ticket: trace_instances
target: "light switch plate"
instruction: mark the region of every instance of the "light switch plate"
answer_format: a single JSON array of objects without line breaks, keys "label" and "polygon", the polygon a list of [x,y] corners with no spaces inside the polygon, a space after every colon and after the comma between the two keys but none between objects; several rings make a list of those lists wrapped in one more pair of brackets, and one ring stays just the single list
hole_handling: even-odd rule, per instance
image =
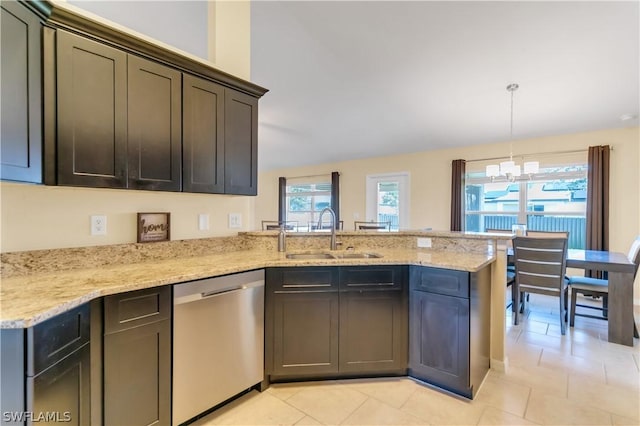
[{"label": "light switch plate", "polygon": [[198,215],[198,227],[200,231],[204,231],[209,230],[209,214],[204,213]]},{"label": "light switch plate", "polygon": [[228,227],[231,228],[241,228],[242,226],[242,214],[240,213],[230,213],[228,217]]},{"label": "light switch plate", "polygon": [[432,246],[432,242],[431,238],[417,238],[417,246],[420,248],[431,248]]},{"label": "light switch plate", "polygon": [[91,236],[100,235],[107,235],[107,215],[91,215]]}]

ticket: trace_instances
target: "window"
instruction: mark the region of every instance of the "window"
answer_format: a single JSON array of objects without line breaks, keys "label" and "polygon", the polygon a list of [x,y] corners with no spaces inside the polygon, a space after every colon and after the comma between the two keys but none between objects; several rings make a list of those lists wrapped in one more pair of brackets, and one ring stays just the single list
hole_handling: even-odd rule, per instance
[{"label": "window", "polygon": [[[303,232],[316,230],[320,214],[324,208],[331,207],[334,211],[339,222],[338,190],[339,184],[339,173],[335,172],[331,174],[281,179],[284,190],[281,194],[285,196],[284,200],[280,199],[281,210],[280,214],[281,220],[292,222],[295,231]],[[330,228],[331,220],[328,214],[323,219],[323,228]],[[336,188],[334,195],[332,188]]]},{"label": "window", "polygon": [[465,188],[466,201],[465,208],[465,230],[470,231],[483,232],[487,229],[510,229],[514,223],[526,224],[528,230],[551,231],[569,231],[569,248],[584,249],[586,244],[586,214],[587,166],[585,158],[584,162],[544,166],[539,173],[527,179],[513,182],[493,181],[486,177],[483,170],[478,171],[480,165],[473,165],[473,169],[468,167]]},{"label": "window", "polygon": [[391,222],[391,230],[399,230],[401,227],[405,229],[409,227],[409,199],[408,195],[409,181],[409,174],[405,172],[397,173],[374,175],[367,176],[366,193],[366,220],[377,222]]}]

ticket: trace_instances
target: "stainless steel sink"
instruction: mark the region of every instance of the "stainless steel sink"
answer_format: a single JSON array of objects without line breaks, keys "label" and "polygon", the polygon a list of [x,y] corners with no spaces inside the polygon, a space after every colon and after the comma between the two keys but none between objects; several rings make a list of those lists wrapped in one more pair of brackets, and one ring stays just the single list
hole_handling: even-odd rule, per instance
[{"label": "stainless steel sink", "polygon": [[290,253],[286,255],[286,258],[291,259],[303,260],[324,259],[334,259],[335,257],[328,253]]},{"label": "stainless steel sink", "polygon": [[358,259],[363,258],[361,259],[372,258],[379,258],[383,257],[383,256],[376,253],[350,253],[347,252],[343,253],[336,253],[335,256],[336,258],[345,259]]},{"label": "stainless steel sink", "polygon": [[375,253],[363,252],[337,252],[333,253],[323,252],[307,252],[305,253],[290,253],[286,254],[286,259],[299,260],[329,259],[359,259],[376,258],[380,258],[383,256]]}]

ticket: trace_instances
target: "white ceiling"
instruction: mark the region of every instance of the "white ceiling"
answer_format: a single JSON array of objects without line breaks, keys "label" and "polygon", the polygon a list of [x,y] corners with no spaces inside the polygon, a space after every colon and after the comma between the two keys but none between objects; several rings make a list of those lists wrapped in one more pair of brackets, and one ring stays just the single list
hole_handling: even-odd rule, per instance
[{"label": "white ceiling", "polygon": [[[251,80],[271,90],[260,100],[259,127],[260,170],[265,170],[509,140],[510,98],[505,86],[514,81],[521,86],[514,96],[514,140],[638,125],[640,95],[640,21],[639,2],[487,2],[423,1],[417,2],[253,1],[251,19]],[[633,120],[621,121],[622,114],[633,114]]]}]

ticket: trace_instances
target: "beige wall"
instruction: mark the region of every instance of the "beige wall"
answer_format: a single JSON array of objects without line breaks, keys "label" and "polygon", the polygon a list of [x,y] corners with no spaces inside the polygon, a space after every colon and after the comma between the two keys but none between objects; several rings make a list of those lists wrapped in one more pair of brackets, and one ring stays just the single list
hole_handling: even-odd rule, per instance
[{"label": "beige wall", "polygon": [[209,1],[208,19],[209,27],[208,59],[218,68],[226,72],[247,80],[250,80],[250,2],[245,0],[234,0],[232,1]]},{"label": "beige wall", "polygon": [[[254,199],[251,197],[140,191],[54,187],[0,182],[1,217],[0,226],[0,248],[2,252],[112,244],[136,242],[136,212],[168,211],[172,213],[172,240],[228,235],[234,235],[239,231],[250,229],[253,223]],[[250,77],[250,2],[242,0],[233,1],[209,2],[208,30],[209,34],[209,59],[221,70],[245,79]],[[106,214],[108,232],[107,236],[90,236],[90,215]],[[231,229],[227,226],[229,213],[242,213],[243,228]],[[210,230],[198,231],[198,215],[202,213],[210,214]]]},{"label": "beige wall", "polygon": [[[238,231],[249,230],[253,221],[253,197],[123,190],[53,187],[3,182],[0,185],[1,213],[1,252],[128,243],[136,241],[136,212],[171,212],[171,240],[202,238],[214,236],[235,235]],[[107,236],[90,236],[90,215],[107,215]],[[228,228],[228,213],[242,213],[242,229]],[[211,228],[207,231],[199,231],[198,215],[202,213],[209,214]]]},{"label": "beige wall", "polygon": [[[336,171],[341,172],[341,217],[345,222],[345,229],[353,229],[354,214],[365,219],[365,177],[369,174],[410,171],[410,228],[415,229],[430,227],[434,229],[449,229],[450,213],[450,187],[451,161],[460,158],[470,160],[508,155],[509,143],[498,143],[462,148],[456,148],[387,157],[374,158],[265,172],[259,175],[259,194],[256,200],[254,225],[257,229],[261,220],[272,220],[277,218],[277,207],[278,193],[277,180],[279,176],[292,177],[318,174]],[[640,233],[640,132],[637,128],[607,130],[518,141],[514,143],[514,153],[521,155],[574,150],[584,150],[593,145],[611,145],[613,149],[611,160],[611,196],[610,245],[612,250],[626,252],[636,235]],[[636,299],[640,301],[640,277],[636,282]]]}]

